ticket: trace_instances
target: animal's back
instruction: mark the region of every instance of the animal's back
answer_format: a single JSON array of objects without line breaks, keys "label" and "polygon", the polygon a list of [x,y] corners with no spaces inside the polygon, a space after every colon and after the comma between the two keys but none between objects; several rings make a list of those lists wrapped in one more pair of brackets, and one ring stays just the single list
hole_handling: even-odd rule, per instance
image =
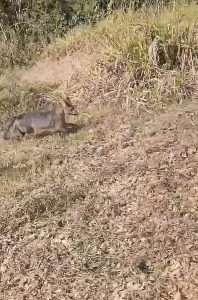
[{"label": "animal's back", "polygon": [[[29,134],[40,135],[45,133],[62,132],[66,132],[65,121],[65,111],[62,106],[58,105],[55,109],[51,111],[29,112],[20,114],[12,118],[5,132],[4,137],[6,139],[14,138],[19,136],[20,137]],[[67,114],[74,114],[75,110],[73,106],[71,106]]]},{"label": "animal's back", "polygon": [[21,126],[30,126],[33,128],[46,128],[53,127],[57,118],[57,116],[53,113],[55,112],[48,111],[46,112],[31,112],[22,114],[17,117],[17,119],[20,123]]}]

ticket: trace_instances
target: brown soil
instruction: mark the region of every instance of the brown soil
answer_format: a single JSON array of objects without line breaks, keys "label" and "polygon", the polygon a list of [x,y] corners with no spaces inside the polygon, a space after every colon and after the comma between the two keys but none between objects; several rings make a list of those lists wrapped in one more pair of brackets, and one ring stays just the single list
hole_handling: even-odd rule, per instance
[{"label": "brown soil", "polygon": [[36,63],[32,68],[25,71],[23,69],[21,72],[21,81],[29,83],[50,84],[61,83],[65,84],[66,82],[71,80],[73,77],[85,74],[89,71],[91,65],[96,61],[96,57],[93,55],[89,55],[75,52],[75,54],[66,56],[61,58],[52,60],[51,58],[45,59]]}]

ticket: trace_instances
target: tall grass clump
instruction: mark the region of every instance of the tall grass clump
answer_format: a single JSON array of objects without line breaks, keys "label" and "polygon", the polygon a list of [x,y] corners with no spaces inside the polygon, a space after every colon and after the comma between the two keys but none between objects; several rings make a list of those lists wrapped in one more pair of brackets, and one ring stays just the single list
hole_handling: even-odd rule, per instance
[{"label": "tall grass clump", "polygon": [[[77,0],[71,8],[64,9],[60,7],[61,1],[48,1],[41,0],[37,1],[33,1],[31,8],[26,5],[20,12],[16,10],[9,12],[8,16],[16,16],[11,18],[1,17],[0,26],[0,68],[17,65],[27,64],[33,59],[41,54],[48,44],[49,46],[46,52],[50,55],[53,51],[60,55],[64,55],[69,52],[76,51],[77,49],[96,50],[101,50],[106,57],[124,57],[134,64],[145,64],[147,61],[147,51],[152,35],[159,35],[163,43],[167,48],[173,47],[173,44],[186,49],[195,57],[197,52],[196,45],[197,15],[198,9],[197,5],[192,2],[188,5],[186,1],[156,1],[99,1],[88,1],[86,5]],[[85,19],[84,23],[91,22],[90,25],[82,25],[78,20],[83,13]],[[103,20],[96,22],[97,14],[100,9],[100,19],[103,15]],[[139,3],[142,8],[138,9],[134,5]],[[76,17],[76,24],[81,24],[69,30],[75,23]],[[104,3],[105,3],[107,12],[105,12]],[[0,6],[0,17],[1,15],[1,4]]]},{"label": "tall grass clump", "polygon": [[[155,6],[144,8],[138,10],[130,9],[125,12],[122,10],[115,11],[110,15],[95,24],[78,27],[72,30],[63,38],[59,38],[45,50],[44,54],[50,56],[54,55],[58,56],[75,53],[77,51],[86,52],[92,55],[94,53],[98,59],[97,64],[100,70],[95,72],[96,76],[96,81],[100,80],[100,86],[108,86],[108,93],[112,88],[112,95],[118,95],[128,103],[130,99],[143,105],[153,102],[157,103],[168,102],[175,100],[179,101],[188,95],[196,86],[197,80],[196,75],[196,71],[198,64],[198,5],[195,3],[179,2],[174,5],[161,7]],[[165,63],[159,66],[153,65],[149,62],[148,49],[152,41],[157,35],[160,40],[160,44],[165,54]]]},{"label": "tall grass clump", "polygon": [[[55,5],[57,1],[54,1],[55,4],[51,5],[45,1],[32,1],[34,2],[27,1],[27,3],[22,6],[23,2],[20,2],[22,7],[18,7],[14,1],[2,8],[0,3],[0,68],[1,70],[5,68],[17,65],[23,65],[28,64],[31,60],[39,55],[42,50],[48,44],[56,37],[61,36],[66,30],[63,15],[61,15],[59,7]],[[28,6],[28,3],[32,3],[32,7]]]},{"label": "tall grass clump", "polygon": [[116,11],[111,15],[99,22],[93,25],[85,25],[82,27],[73,29],[66,35],[64,39],[57,39],[55,43],[49,46],[47,50],[49,55],[56,51],[63,55],[67,52],[73,52],[79,49],[86,49],[91,52],[93,50],[101,52],[108,58],[116,57],[123,57],[128,59],[133,64],[143,64],[148,62],[148,47],[151,42],[153,36],[158,35],[167,50],[174,44],[183,51],[183,53],[192,55],[193,59],[197,59],[198,31],[197,23],[198,19],[198,5],[192,3],[190,4],[179,4],[172,7],[163,8],[159,11],[157,7],[153,7],[136,11],[130,9],[125,13],[122,11]]},{"label": "tall grass clump", "polygon": [[[195,77],[198,64],[198,5],[190,1],[174,1],[173,5],[166,6],[154,5],[143,7],[139,9],[130,8],[126,10],[121,9],[113,11],[98,22],[76,26],[68,31],[63,25],[61,17],[56,6],[49,14],[46,9],[40,14],[33,9],[30,15],[25,11],[18,22],[1,24],[0,29],[0,66],[1,70],[6,67],[24,64],[28,64],[36,57],[59,57],[79,51],[81,53],[88,53],[97,57],[96,75],[96,80],[100,79],[105,81],[100,83],[101,87],[107,85],[107,80],[113,89],[122,76],[123,82],[119,82],[118,90],[123,89],[128,91],[137,99],[142,98],[142,102],[145,102],[145,97],[150,98],[155,94],[157,98],[163,99],[165,93],[170,100],[181,92],[186,94],[186,78],[189,82],[193,76]],[[160,40],[160,45],[164,51],[166,60],[164,64],[159,66],[150,65],[148,54],[148,48],[152,41],[157,35]],[[88,98],[94,97],[89,95]],[[146,92],[146,96],[142,94]]]}]

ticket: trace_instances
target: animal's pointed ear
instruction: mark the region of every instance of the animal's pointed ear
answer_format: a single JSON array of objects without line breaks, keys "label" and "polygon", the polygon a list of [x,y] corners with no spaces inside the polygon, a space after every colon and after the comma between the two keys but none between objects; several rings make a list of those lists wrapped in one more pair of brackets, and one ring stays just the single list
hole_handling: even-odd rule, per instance
[{"label": "animal's pointed ear", "polygon": [[73,106],[73,105],[69,96],[67,96],[65,100],[66,104],[69,106]]}]

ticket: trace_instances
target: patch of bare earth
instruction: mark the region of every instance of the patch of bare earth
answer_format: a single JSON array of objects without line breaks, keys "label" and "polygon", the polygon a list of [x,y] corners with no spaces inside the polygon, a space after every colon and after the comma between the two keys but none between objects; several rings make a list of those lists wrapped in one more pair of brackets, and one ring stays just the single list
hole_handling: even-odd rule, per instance
[{"label": "patch of bare earth", "polygon": [[55,59],[48,58],[38,62],[30,69],[24,70],[21,71],[21,81],[32,84],[36,83],[43,84],[57,84],[55,83],[61,84],[70,81],[72,77],[78,76],[80,75],[87,74],[89,70],[92,65],[96,60],[96,56],[76,52],[75,54],[66,56],[61,58]]}]

